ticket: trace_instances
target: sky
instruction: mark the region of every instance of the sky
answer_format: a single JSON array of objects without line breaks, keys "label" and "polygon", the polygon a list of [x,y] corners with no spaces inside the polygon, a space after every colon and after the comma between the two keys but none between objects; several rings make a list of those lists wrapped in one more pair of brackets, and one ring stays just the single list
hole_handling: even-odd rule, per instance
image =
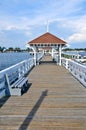
[{"label": "sky", "polygon": [[0,0],[0,46],[8,48],[11,47],[16,48],[14,47],[19,47],[23,49],[25,49],[28,42],[41,35],[47,32],[47,22],[49,26],[49,32],[64,40],[68,43],[68,47],[73,48],[86,48],[86,0]]}]

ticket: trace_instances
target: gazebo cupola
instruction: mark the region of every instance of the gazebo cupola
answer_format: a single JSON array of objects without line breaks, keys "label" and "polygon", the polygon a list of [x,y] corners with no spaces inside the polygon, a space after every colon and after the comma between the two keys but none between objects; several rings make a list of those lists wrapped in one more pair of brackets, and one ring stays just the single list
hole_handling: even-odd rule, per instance
[{"label": "gazebo cupola", "polygon": [[[34,59],[36,60],[36,56],[37,58],[36,53],[38,49],[38,48],[51,47],[52,49],[52,56],[53,54],[53,49],[57,49],[58,47],[59,53],[59,65],[61,65],[61,49],[65,44],[66,46],[66,42],[63,40],[48,32],[36,38],[29,42],[28,43],[28,47],[33,49],[34,53]],[[36,61],[34,62],[36,63]]]}]

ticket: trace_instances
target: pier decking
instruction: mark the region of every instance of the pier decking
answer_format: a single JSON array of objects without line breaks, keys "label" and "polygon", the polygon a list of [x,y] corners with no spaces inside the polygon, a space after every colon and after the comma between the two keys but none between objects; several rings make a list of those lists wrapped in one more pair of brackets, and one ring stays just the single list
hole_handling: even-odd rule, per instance
[{"label": "pier decking", "polygon": [[9,97],[6,101],[0,101],[1,108],[0,109],[0,130],[86,130],[86,88],[82,85],[70,74],[68,70],[61,66],[57,66],[55,63],[51,62],[50,56],[45,56],[40,65],[35,66],[33,69],[29,74],[28,79],[29,79],[30,87],[26,93],[21,96],[13,96]]}]

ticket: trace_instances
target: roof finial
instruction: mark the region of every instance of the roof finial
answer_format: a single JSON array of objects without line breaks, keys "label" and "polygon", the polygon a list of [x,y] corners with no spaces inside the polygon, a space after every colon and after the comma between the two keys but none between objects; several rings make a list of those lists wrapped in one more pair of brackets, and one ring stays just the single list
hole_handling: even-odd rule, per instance
[{"label": "roof finial", "polygon": [[47,20],[47,32],[49,32],[49,20]]}]

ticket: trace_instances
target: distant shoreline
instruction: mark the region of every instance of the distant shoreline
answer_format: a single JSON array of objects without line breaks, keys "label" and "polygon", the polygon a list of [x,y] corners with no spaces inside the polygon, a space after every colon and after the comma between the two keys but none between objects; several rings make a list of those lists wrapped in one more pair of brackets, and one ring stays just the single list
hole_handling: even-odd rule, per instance
[{"label": "distant shoreline", "polygon": [[0,52],[1,53],[18,53],[29,52],[27,51],[7,51],[3,52]]}]

